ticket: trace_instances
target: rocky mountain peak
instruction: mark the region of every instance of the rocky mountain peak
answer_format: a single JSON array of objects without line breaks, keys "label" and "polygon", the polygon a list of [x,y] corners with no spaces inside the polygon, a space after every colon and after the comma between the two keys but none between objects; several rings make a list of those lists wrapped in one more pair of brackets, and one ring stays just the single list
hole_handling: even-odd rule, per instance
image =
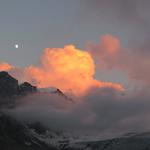
[{"label": "rocky mountain peak", "polygon": [[23,82],[25,83],[22,83],[19,87],[20,92],[25,94],[28,93],[36,92],[37,90],[36,86],[34,86],[27,82]]},{"label": "rocky mountain peak", "polygon": [[17,80],[8,74],[7,72],[3,71],[1,72],[0,73],[0,96],[3,97],[7,97],[18,94],[18,90],[19,88],[18,84],[18,80]]},{"label": "rocky mountain peak", "polygon": [[3,71],[1,72],[0,73],[0,97],[10,97],[16,95],[25,94],[32,93],[37,91],[37,88],[29,83],[27,82],[25,82],[19,85],[18,82],[18,80],[14,78],[10,75],[9,76],[8,72]]}]

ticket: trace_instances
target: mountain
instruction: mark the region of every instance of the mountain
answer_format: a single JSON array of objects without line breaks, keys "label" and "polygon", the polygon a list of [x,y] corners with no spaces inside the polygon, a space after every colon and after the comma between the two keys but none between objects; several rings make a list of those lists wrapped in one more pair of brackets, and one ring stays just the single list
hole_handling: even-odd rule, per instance
[{"label": "mountain", "polygon": [[141,133],[127,134],[124,136],[117,138],[116,138],[105,140],[89,141],[84,141],[80,140],[80,136],[78,140],[76,140],[71,137],[64,134],[65,133],[53,131],[43,126],[41,123],[37,122],[30,124],[26,124],[22,122],[20,122],[16,120],[12,117],[1,112],[0,115],[0,150],[150,150],[150,133],[148,132]]},{"label": "mountain", "polygon": [[74,102],[73,99],[65,95],[60,89],[55,89],[57,90],[50,92],[53,94],[57,94],[65,99],[69,101]]},{"label": "mountain", "polygon": [[34,86],[27,82],[25,82],[21,84],[19,84],[18,80],[11,76],[8,72],[3,71],[1,72],[0,73],[0,108],[3,107],[14,107],[16,102],[23,97],[28,95],[29,94],[33,94],[37,93],[38,94],[48,94],[50,96],[52,94],[58,95],[59,96],[63,98],[63,99],[67,101],[74,102],[73,99],[69,97],[60,90],[61,89],[55,88],[39,89],[38,90],[36,86]]},{"label": "mountain", "polygon": [[69,145],[68,150],[70,149],[77,150],[150,150],[150,135],[148,136],[142,136],[126,137],[117,138],[101,141],[94,141],[82,142],[74,143]]},{"label": "mountain", "polygon": [[57,150],[57,149],[50,145],[48,145],[45,143],[41,141],[35,136],[34,135],[28,127],[17,121],[11,117],[3,113],[0,113],[0,150]]},{"label": "mountain", "polygon": [[61,90],[57,88],[52,87],[50,88],[42,88],[38,89],[39,91],[40,92],[45,93],[49,94],[48,93],[52,94],[56,94],[65,99],[66,100],[71,101],[69,102],[74,102],[73,99],[68,96],[64,93],[63,94],[63,90],[62,92]]},{"label": "mountain", "polygon": [[20,94],[24,94],[33,93],[38,91],[36,87],[37,86],[34,86],[27,82],[25,82],[19,85],[19,92]]},{"label": "mountain", "polygon": [[37,92],[37,88],[29,83],[27,82],[25,82],[19,85],[18,82],[18,80],[14,78],[10,75],[9,76],[8,72],[3,71],[1,72],[0,73],[0,96],[3,97],[11,97],[15,95],[26,94],[34,92]]},{"label": "mountain", "polygon": [[18,80],[17,80],[11,76],[6,72],[2,71],[4,72],[0,72],[0,96],[3,97],[10,97],[14,95],[17,95],[19,93],[19,89]]},{"label": "mountain", "polygon": [[9,76],[8,72],[3,71],[1,72],[0,73],[0,107],[4,106],[11,107],[14,105],[15,101],[22,97],[23,96],[27,96],[25,95],[30,94],[38,91],[36,87],[27,82],[25,82],[19,85],[18,80],[14,78],[10,75]]},{"label": "mountain", "polygon": [[[111,139],[103,140],[97,140],[97,136],[91,140],[86,140],[90,138],[83,139],[84,135],[76,136],[72,135],[71,133],[67,133],[63,131],[55,131],[49,128],[44,126],[41,122],[34,122],[30,123],[24,122],[17,120],[10,114],[4,113],[3,108],[12,109],[11,105],[15,104],[16,101],[25,96],[29,94],[40,93],[41,91],[44,95],[45,90],[39,90],[34,86],[27,82],[19,84],[17,80],[11,76],[6,72],[2,71],[4,72],[0,72],[0,150],[150,150],[150,132],[137,133],[133,132],[134,133],[128,133],[120,137]],[[62,97],[66,100],[73,101],[70,99],[59,89],[56,88],[50,91],[47,91],[49,96],[53,94],[57,94],[58,96]]]}]

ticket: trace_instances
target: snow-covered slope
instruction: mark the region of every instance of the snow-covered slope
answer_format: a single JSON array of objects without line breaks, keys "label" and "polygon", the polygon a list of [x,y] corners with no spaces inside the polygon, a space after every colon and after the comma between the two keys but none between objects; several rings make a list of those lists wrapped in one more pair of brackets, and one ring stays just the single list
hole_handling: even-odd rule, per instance
[{"label": "snow-covered slope", "polygon": [[43,142],[40,140],[33,134],[32,133],[25,124],[21,124],[23,123],[17,121],[13,118],[3,113],[0,113],[0,150],[57,150],[56,148],[49,144],[47,144],[44,142]]},{"label": "snow-covered slope", "polygon": [[139,133],[129,133],[121,137],[112,139],[104,140],[97,140],[99,139],[93,137],[93,139],[89,140],[88,139],[88,138],[85,140],[83,135],[76,137],[73,135],[66,132],[52,130],[45,127],[40,123],[27,124],[19,121],[16,121],[14,118],[3,113],[0,113],[0,150],[150,150],[150,134],[149,132]]}]

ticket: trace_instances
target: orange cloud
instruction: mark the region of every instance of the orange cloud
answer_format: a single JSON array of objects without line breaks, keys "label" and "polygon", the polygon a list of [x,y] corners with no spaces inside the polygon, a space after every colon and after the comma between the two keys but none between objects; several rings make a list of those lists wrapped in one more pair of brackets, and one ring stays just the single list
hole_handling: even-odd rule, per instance
[{"label": "orange cloud", "polygon": [[122,47],[121,43],[119,39],[119,38],[107,34],[107,35],[102,36],[99,43],[98,44],[94,43],[90,43],[87,48],[88,51],[96,61],[96,64],[98,68],[105,71],[106,70],[110,70],[114,69],[119,71],[120,72],[121,71],[127,75],[130,82],[131,84],[131,80],[133,85],[136,82],[139,86],[149,86],[150,82],[150,73],[149,69],[148,69],[150,65],[149,52],[149,48],[145,47],[135,48],[128,48]]},{"label": "orange cloud", "polygon": [[105,51],[106,52],[110,54],[114,54],[118,51],[120,47],[120,43],[119,39],[116,38],[108,34],[107,34],[101,37],[101,46]]},{"label": "orange cloud", "polygon": [[43,88],[48,87],[57,87],[64,91],[70,91],[74,93],[76,95],[81,95],[86,93],[90,88],[95,87],[109,87],[114,88],[118,90],[123,90],[123,87],[119,84],[98,81],[94,79],[95,69],[95,65],[93,59],[89,53],[85,51],[77,49],[72,45],[68,45],[63,48],[49,48],[45,49],[43,54],[41,58],[41,64],[38,66],[31,66],[25,69],[26,74],[29,78],[30,82],[34,83],[39,87]]},{"label": "orange cloud", "polygon": [[[105,34],[107,35],[103,35],[100,39],[100,43],[99,44],[91,43],[87,46],[88,51],[96,61],[96,62],[100,68],[105,68],[112,69],[112,67],[118,63],[118,59],[119,57],[118,55],[120,54],[121,48],[120,40],[118,38],[108,34]],[[120,59],[122,59],[121,56]]]},{"label": "orange cloud", "polygon": [[0,63],[0,71],[8,71],[14,68],[12,65],[11,65],[7,63],[4,62]]},{"label": "orange cloud", "polygon": [[[32,65],[23,69],[11,66],[11,65],[3,63],[1,70],[10,71],[10,73],[21,81],[25,80],[35,85],[40,88],[55,87],[59,88],[60,89],[65,92],[71,91],[74,95],[78,96],[86,94],[91,88],[96,87],[102,88],[103,87],[108,87],[113,88],[120,91],[124,90],[122,86],[119,84],[114,84],[116,83],[98,81],[94,79],[95,70],[95,66],[94,61],[90,53],[76,48],[74,45],[67,45],[63,48],[46,48],[43,53],[40,59],[40,64],[36,66]],[[106,39],[108,38],[107,36]]]}]

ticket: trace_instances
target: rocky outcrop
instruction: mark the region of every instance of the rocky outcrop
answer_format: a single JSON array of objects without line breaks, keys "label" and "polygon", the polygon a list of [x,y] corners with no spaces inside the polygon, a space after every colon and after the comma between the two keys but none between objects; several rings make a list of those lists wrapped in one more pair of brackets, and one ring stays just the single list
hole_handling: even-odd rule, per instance
[{"label": "rocky outcrop", "polygon": [[18,80],[14,78],[6,72],[5,71],[1,71],[3,72],[0,72],[0,97],[6,98],[7,97],[11,97],[15,95],[25,94],[32,93],[37,91],[37,88],[34,86],[27,82],[25,82],[19,85],[18,82]]},{"label": "rocky outcrop", "polygon": [[37,90],[36,86],[32,86],[30,83],[26,82],[22,83],[19,87],[19,89],[20,93],[25,94],[36,92],[37,92]]},{"label": "rocky outcrop", "polygon": [[0,72],[0,97],[9,97],[15,95],[17,95],[19,92],[18,80],[17,80],[11,76],[6,72],[2,71],[4,72]]},{"label": "rocky outcrop", "polygon": [[126,136],[121,137],[117,138],[99,141],[97,139],[95,140],[90,141],[78,140],[74,142],[71,139],[71,142],[69,141],[70,137],[59,138],[57,143],[55,140],[56,144],[51,144],[54,142],[52,137],[46,132],[47,129],[40,123],[35,123],[28,125],[23,123],[16,120],[12,117],[0,112],[0,150],[149,150],[150,148],[150,133],[148,132]]},{"label": "rocky outcrop", "polygon": [[20,85],[18,84],[18,80],[14,78],[6,72],[5,71],[1,71],[3,72],[0,72],[0,107],[6,106],[9,107],[13,107],[16,101],[16,99],[18,99],[23,96],[27,96],[25,95],[30,94],[36,92],[37,92],[37,88],[36,87],[31,85],[30,83],[26,82],[25,82]]},{"label": "rocky outcrop", "polygon": [[57,89],[51,92],[53,94],[57,94],[65,99],[70,101],[73,102],[74,102],[71,98],[64,94],[60,89]]},{"label": "rocky outcrop", "polygon": [[19,122],[13,118],[9,116],[2,113],[0,113],[0,150],[57,150],[57,149],[50,145],[45,144],[42,140],[41,142],[36,136],[35,137],[32,133],[25,125]]},{"label": "rocky outcrop", "polygon": [[46,128],[42,123],[38,122],[33,122],[35,123],[28,124],[28,126],[29,128],[34,130],[36,133],[41,134],[45,134],[47,130]]}]

